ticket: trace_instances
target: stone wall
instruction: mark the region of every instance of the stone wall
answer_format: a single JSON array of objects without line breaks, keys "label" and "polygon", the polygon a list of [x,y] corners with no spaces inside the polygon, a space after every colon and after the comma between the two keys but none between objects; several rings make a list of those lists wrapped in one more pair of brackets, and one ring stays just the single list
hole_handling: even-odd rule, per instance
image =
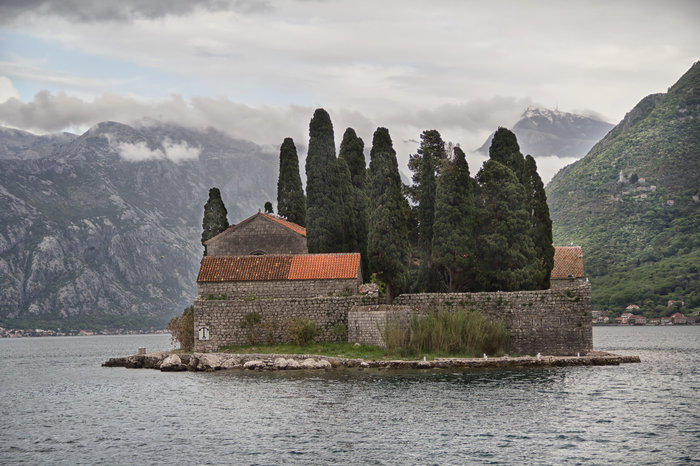
[{"label": "stone wall", "polygon": [[358,307],[351,310],[348,316],[348,341],[371,344],[382,344],[381,331],[387,321],[396,319],[407,324],[412,314],[425,314],[433,307],[443,305],[481,311],[494,320],[502,320],[511,333],[511,352],[521,354],[573,355],[589,353],[592,349],[591,305],[590,284],[584,284],[570,288],[533,291],[482,293],[424,294],[410,294],[398,296],[392,305]]},{"label": "stone wall", "polygon": [[233,256],[259,254],[307,254],[308,250],[305,237],[281,225],[273,220],[268,219],[261,215],[257,215],[244,224],[230,228],[207,242],[207,255],[214,256]]},{"label": "stone wall", "polygon": [[228,282],[202,282],[198,283],[197,299],[206,299],[211,295],[219,297],[224,295],[228,298],[238,297],[250,299],[255,298],[299,298],[319,296],[341,296],[354,295],[358,293],[358,286],[362,283],[358,278],[353,279],[299,280]]},{"label": "stone wall", "polygon": [[[409,294],[397,296],[393,305],[380,305],[377,297],[357,295],[345,297],[303,297],[261,298],[262,293],[238,294],[244,298],[225,300],[209,300],[198,297],[195,301],[194,323],[196,352],[216,351],[220,346],[249,343],[249,332],[239,326],[243,319],[250,312],[257,312],[262,319],[255,337],[260,341],[265,341],[268,331],[273,341],[285,341],[283,322],[296,316],[315,322],[319,331],[317,341],[337,341],[338,335],[332,330],[335,324],[347,325],[348,341],[382,346],[381,330],[387,321],[398,319],[407,325],[414,314],[426,313],[435,306],[443,305],[481,311],[492,319],[503,321],[511,335],[511,353],[518,354],[572,355],[589,353],[592,349],[591,304],[590,285],[586,283],[572,288],[514,292],[435,294]],[[235,295],[230,289],[211,289],[213,294]],[[206,327],[208,340],[199,340],[198,329]],[[270,282],[256,282],[266,286],[270,286]]]},{"label": "stone wall", "polygon": [[[337,324],[348,325],[348,313],[352,307],[375,304],[379,298],[356,295],[348,297],[287,298],[279,299],[247,299],[241,298],[230,300],[209,300],[197,298],[194,303],[194,320],[195,342],[194,352],[209,352],[218,350],[221,346],[230,345],[249,344],[251,336],[259,342],[265,342],[268,337],[275,342],[286,341],[285,330],[285,320],[296,317],[306,319],[315,323],[318,330],[317,341],[339,341],[339,336],[334,328]],[[246,315],[253,312],[259,314],[261,322],[252,333],[240,325]],[[200,328],[206,328],[206,340],[200,340]]]}]

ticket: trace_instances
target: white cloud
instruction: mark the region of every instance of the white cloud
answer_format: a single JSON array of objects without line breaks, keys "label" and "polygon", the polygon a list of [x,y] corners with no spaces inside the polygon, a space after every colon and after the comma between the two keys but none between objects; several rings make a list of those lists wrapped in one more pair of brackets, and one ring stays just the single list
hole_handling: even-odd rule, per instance
[{"label": "white cloud", "polygon": [[131,162],[138,162],[150,160],[159,160],[166,159],[175,163],[179,163],[184,161],[197,159],[201,152],[201,148],[188,146],[187,141],[175,142],[166,137],[159,148],[151,149],[146,141],[140,141],[135,143],[121,142],[115,142],[115,136],[108,135],[108,138],[113,146],[115,151],[125,160]]},{"label": "white cloud", "polygon": [[4,76],[0,76],[0,103],[5,102],[12,98],[19,99],[20,95],[10,79]]}]

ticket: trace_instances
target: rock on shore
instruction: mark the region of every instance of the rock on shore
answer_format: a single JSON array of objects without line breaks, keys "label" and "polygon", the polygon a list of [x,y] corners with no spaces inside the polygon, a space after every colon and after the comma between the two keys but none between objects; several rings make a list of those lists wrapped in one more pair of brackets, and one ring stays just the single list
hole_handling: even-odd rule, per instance
[{"label": "rock on shore", "polygon": [[487,359],[475,358],[437,358],[433,360],[386,360],[368,361],[356,359],[310,355],[240,354],[218,353],[187,353],[156,352],[111,358],[103,364],[104,367],[118,367],[158,369],[162,371],[211,371],[235,369],[246,370],[325,370],[336,368],[416,369],[451,368],[473,369],[480,368],[514,368],[615,365],[640,362],[639,356],[625,356],[602,352],[594,352],[580,356],[555,356],[491,357]]}]

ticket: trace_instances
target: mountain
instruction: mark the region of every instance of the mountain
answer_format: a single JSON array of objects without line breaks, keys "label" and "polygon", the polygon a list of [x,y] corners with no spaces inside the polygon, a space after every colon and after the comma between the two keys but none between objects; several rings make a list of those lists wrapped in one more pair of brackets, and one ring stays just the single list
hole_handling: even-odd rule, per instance
[{"label": "mountain", "polygon": [[[582,157],[614,126],[595,118],[535,107],[529,107],[523,114],[518,122],[511,129],[516,135],[522,153],[535,156]],[[477,152],[487,155],[494,134],[491,134]]]},{"label": "mountain", "polygon": [[257,211],[268,200],[274,200],[278,166],[277,156],[248,141],[236,140],[214,130],[198,131],[175,126],[153,124],[133,127],[113,122],[103,122],[79,136],[68,134],[42,136],[0,127],[0,244],[0,326],[9,327],[163,327],[170,317],[181,312],[194,299],[196,274],[203,250],[199,243],[203,210],[211,186],[220,187],[228,212],[229,222],[235,223]]},{"label": "mountain", "polygon": [[668,314],[673,310],[668,301],[683,301],[687,310],[700,309],[700,138],[700,62],[696,62],[665,94],[654,94],[642,99],[608,135],[594,146],[584,158],[562,169],[551,181],[547,187],[555,244],[579,244],[583,246],[586,273],[591,278],[594,305],[599,308],[620,311],[630,304],[637,304],[650,315]]}]

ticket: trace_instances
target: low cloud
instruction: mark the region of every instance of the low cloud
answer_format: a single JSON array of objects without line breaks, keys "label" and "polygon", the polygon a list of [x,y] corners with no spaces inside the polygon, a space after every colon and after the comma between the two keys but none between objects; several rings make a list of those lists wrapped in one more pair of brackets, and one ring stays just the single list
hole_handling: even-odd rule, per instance
[{"label": "low cloud", "polygon": [[270,1],[260,0],[199,0],[195,2],[188,0],[101,0],[97,1],[89,0],[4,0],[0,4],[0,23],[5,23],[27,15],[50,17],[60,17],[73,21],[86,22],[109,21],[128,21],[141,18],[150,19],[155,19],[167,16],[185,16],[198,9],[213,11],[231,10],[240,13],[247,13],[270,10]]},{"label": "low cloud", "polygon": [[19,99],[20,95],[10,79],[4,76],[0,76],[0,103],[5,102],[12,98]]},{"label": "low cloud", "polygon": [[[201,152],[201,148],[190,146],[184,141],[178,143],[166,138],[163,142],[160,148],[151,149],[145,141],[141,141],[136,143],[128,143],[124,142],[116,143],[114,148],[124,160],[132,162],[138,162],[150,160],[161,160],[166,159],[176,163],[197,159]],[[114,138],[109,137],[110,141]]]}]

